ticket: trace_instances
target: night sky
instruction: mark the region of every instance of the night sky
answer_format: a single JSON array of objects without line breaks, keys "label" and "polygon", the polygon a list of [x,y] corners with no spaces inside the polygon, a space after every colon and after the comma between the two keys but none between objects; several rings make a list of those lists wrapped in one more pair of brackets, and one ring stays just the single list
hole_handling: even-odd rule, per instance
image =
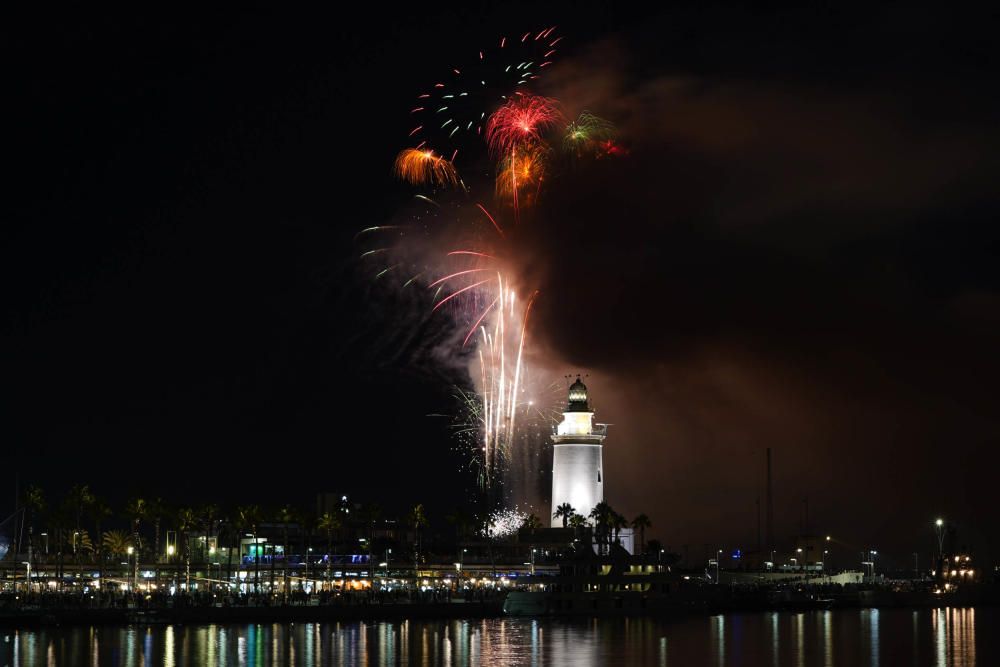
[{"label": "night sky", "polygon": [[586,372],[599,419],[613,424],[605,449],[608,501],[626,515],[650,514],[654,535],[673,547],[754,544],[765,447],[774,450],[776,535],[786,544],[801,527],[807,497],[810,528],[906,561],[933,544],[931,520],[943,514],[978,553],[1000,555],[993,512],[1000,431],[1000,283],[998,70],[992,32],[996,17],[899,6],[861,11],[820,7],[753,12],[722,5],[656,10],[597,3],[541,10],[490,2],[398,15],[373,6],[367,16],[311,15],[278,10],[188,15],[51,14],[4,26],[7,80],[2,244],[3,508],[13,505],[13,472],[51,492],[82,481],[116,504],[139,492],[183,503],[309,503],[316,491],[344,492],[400,510],[422,500],[437,516],[469,496],[445,419],[466,360],[443,364],[428,351],[435,327],[403,298],[376,287],[358,264],[357,230],[391,220],[412,192],[392,178],[391,162],[406,140],[409,103],[430,81],[499,36],[559,24],[567,49],[539,91],[616,121],[629,155],[552,185],[538,206],[546,223],[529,233],[525,268],[541,289],[532,332],[536,363],[555,376]]}]

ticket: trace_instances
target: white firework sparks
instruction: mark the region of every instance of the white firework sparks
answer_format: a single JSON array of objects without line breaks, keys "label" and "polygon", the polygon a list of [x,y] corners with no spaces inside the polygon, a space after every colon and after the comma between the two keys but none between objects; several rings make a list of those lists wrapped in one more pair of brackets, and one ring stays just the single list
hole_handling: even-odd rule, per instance
[{"label": "white firework sparks", "polygon": [[487,537],[504,538],[515,534],[524,524],[529,514],[516,508],[498,510],[490,516],[490,522],[486,529],[487,533]]}]

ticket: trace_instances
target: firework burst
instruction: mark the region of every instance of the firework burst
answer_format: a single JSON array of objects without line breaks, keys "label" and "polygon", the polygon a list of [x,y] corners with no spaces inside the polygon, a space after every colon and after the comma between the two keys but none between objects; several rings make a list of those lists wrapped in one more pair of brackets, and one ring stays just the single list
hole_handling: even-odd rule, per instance
[{"label": "firework burst", "polygon": [[486,537],[501,538],[501,539],[515,535],[521,528],[528,517],[528,513],[522,511],[515,507],[515,508],[504,509],[493,512],[490,516],[484,531]]},{"label": "firework burst", "polygon": [[394,164],[394,173],[401,179],[414,185],[428,185],[440,187],[455,187],[460,183],[456,170],[451,162],[434,154],[433,150],[406,148],[399,153]]},{"label": "firework burst", "polygon": [[616,131],[613,124],[587,111],[583,111],[577,119],[567,125],[563,138],[563,147],[571,156],[580,157],[585,153],[597,151],[606,144],[613,141]]},{"label": "firework burst", "polygon": [[499,198],[522,202],[528,202],[537,197],[548,166],[548,148],[543,144],[533,143],[517,147],[500,161],[496,178],[496,193]]},{"label": "firework burst", "polygon": [[515,96],[491,115],[486,127],[486,140],[492,152],[499,156],[504,156],[526,144],[539,143],[542,139],[543,133],[563,121],[563,115],[556,100],[536,95],[523,94]]}]

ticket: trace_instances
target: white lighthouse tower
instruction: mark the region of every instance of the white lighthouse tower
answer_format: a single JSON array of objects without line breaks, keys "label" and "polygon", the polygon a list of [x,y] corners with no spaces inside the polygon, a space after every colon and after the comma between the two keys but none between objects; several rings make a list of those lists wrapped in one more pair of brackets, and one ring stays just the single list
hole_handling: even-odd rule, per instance
[{"label": "white lighthouse tower", "polygon": [[[569,389],[568,403],[563,419],[552,438],[554,445],[552,489],[552,514],[562,503],[569,503],[579,515],[587,516],[594,507],[604,499],[603,461],[602,452],[607,426],[602,424],[593,424],[593,414],[588,401],[587,389],[579,376]],[[551,527],[562,527],[562,519],[551,518]]]}]

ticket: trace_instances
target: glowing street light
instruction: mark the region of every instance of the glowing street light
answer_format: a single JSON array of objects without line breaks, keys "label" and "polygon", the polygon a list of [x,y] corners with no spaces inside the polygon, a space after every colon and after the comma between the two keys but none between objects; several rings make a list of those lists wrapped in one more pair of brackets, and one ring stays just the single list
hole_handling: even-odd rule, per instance
[{"label": "glowing street light", "polygon": [[942,518],[938,518],[935,522],[935,526],[936,534],[938,542],[939,550],[939,558],[943,556],[943,546],[944,532],[943,528],[944,524],[944,520]]}]

